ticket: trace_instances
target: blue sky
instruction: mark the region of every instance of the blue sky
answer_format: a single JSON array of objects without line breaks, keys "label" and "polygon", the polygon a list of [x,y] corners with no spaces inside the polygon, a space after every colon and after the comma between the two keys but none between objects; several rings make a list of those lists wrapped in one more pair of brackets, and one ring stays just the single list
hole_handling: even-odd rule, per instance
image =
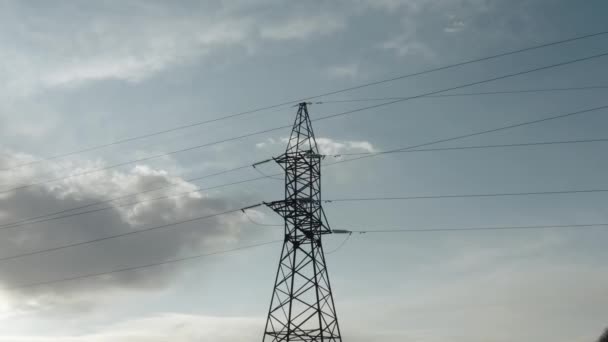
[{"label": "blue sky", "polygon": [[[7,1],[0,3],[0,77],[1,164],[3,169],[49,156],[395,76],[544,43],[606,30],[606,1],[372,0],[291,2],[262,0],[258,1],[139,1],[57,2]],[[597,228],[506,231],[470,231],[355,235],[328,260],[342,332],[346,341],[487,342],[527,341],[592,342],[607,324],[606,228]],[[261,338],[280,250],[276,245],[143,270],[11,291],[14,286],[138,265],[280,239],[281,228],[256,226],[239,213],[100,243],[0,262],[0,342],[48,342],[167,341],[244,341]],[[323,198],[408,196],[607,189],[605,142],[519,148],[392,154],[325,168],[323,172]],[[326,154],[382,151],[605,105],[606,89],[563,92],[422,98],[315,123],[315,132]],[[263,160],[283,152],[289,129],[260,135],[16,191],[0,194],[0,224],[171,184],[176,186],[136,197],[139,201],[260,176],[251,168],[192,183],[188,179]],[[325,211],[333,228],[374,230],[608,223],[603,193],[542,196],[419,200],[382,202],[326,203]],[[0,231],[2,257],[121,233],[236,208],[266,200],[281,199],[283,188],[280,180],[264,180],[134,205],[114,201],[106,211]],[[283,107],[127,143],[0,173],[0,185],[8,188],[193,146],[292,123],[296,108]],[[608,39],[605,35],[334,95],[320,101],[415,95],[605,52]],[[607,138],[605,110],[445,143],[441,147]],[[608,63],[605,57],[458,90],[454,93],[608,85]],[[311,104],[312,119],[370,105],[366,102]],[[280,224],[280,219],[267,209],[257,208],[249,214],[262,223]],[[326,249],[336,248],[345,236],[327,236]],[[277,165],[263,164],[265,173],[281,172]]]}]

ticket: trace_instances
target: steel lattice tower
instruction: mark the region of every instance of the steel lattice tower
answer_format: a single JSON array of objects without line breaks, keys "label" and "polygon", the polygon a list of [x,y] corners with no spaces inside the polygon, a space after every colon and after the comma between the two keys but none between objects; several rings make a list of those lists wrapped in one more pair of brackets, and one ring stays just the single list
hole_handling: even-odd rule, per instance
[{"label": "steel lattice tower", "polygon": [[321,161],[322,157],[319,153],[308,112],[306,103],[300,103],[285,154],[273,159],[285,170],[285,200],[265,203],[285,219],[285,238],[273,291],[269,313],[264,335],[264,342],[293,341],[342,341],[340,332],[321,239],[322,235],[331,232],[321,204]]}]

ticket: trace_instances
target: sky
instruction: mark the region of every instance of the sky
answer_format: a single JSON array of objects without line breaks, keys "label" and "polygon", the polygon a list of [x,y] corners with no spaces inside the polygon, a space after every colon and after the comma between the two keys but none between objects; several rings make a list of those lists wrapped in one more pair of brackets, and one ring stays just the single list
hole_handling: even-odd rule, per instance
[{"label": "sky", "polygon": [[[241,1],[130,1],[0,1],[0,135],[0,318],[0,342],[143,342],[246,341],[261,340],[281,247],[279,242],[241,250],[236,249],[283,239],[281,218],[264,207],[222,215],[216,214],[283,197],[282,181],[263,176],[250,167],[202,179],[196,178],[268,159],[283,152],[289,128],[253,133],[292,124],[296,109],[290,101],[468,60],[606,30],[606,0],[352,0],[291,2],[276,0]],[[608,283],[606,226],[548,229],[353,234],[343,246],[344,235],[323,236],[343,341],[390,342],[576,342],[595,341],[608,324]],[[608,189],[606,142],[388,154],[323,168],[323,198],[428,196]],[[607,105],[605,88],[583,90],[419,98],[313,122],[321,152],[328,155],[385,151]],[[329,224],[336,229],[365,230],[607,224],[606,192],[566,194],[325,203]],[[313,99],[308,111],[313,119],[370,106],[379,102],[342,100],[413,96],[607,52],[608,34]],[[607,138],[608,110],[595,111],[429,146],[448,147]],[[575,87],[608,86],[608,57],[601,57],[451,91],[446,94]],[[280,103],[288,105],[40,162],[53,156]],[[10,226],[13,222],[100,202],[86,208],[94,212],[32,224]],[[215,254],[182,262],[60,282],[53,281],[202,254]],[[124,237],[19,257],[14,256],[120,234]],[[243,135],[249,136],[165,156],[171,152]],[[278,166],[267,162],[257,169],[267,175],[282,172]],[[129,232],[190,220],[182,224],[135,234]],[[349,158],[328,156],[325,164]]]}]

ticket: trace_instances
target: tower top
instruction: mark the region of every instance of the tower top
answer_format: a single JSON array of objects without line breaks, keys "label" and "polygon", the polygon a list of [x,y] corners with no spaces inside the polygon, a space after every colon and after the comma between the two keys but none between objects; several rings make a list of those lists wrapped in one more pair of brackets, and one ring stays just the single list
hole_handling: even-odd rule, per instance
[{"label": "tower top", "polygon": [[298,105],[299,106],[291,133],[286,150],[286,154],[298,153],[307,151],[313,154],[318,154],[318,147],[315,139],[313,130],[307,107],[308,103],[303,102]]}]

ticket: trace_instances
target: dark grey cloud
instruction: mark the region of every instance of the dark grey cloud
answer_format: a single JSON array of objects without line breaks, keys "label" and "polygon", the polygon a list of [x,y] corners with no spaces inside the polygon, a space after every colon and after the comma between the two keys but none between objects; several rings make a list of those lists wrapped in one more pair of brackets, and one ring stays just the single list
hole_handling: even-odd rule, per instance
[{"label": "dark grey cloud", "polygon": [[[108,210],[30,225],[21,226],[0,230],[0,258],[123,233],[201,216],[216,214],[245,205],[244,200],[235,200],[196,192],[155,201],[147,200],[177,193],[185,193],[194,190],[195,186],[165,172],[142,166],[137,166],[128,171],[105,171],[81,177],[77,177],[3,194],[0,200],[2,223],[8,223],[44,214],[68,209],[153,188],[174,185],[165,189],[94,207],[112,207]],[[226,248],[239,239],[241,215],[225,215],[159,230],[72,248],[0,262],[0,282],[5,289],[28,284],[162,261],[184,255]],[[114,274],[45,286],[16,289],[10,291],[17,301],[26,301],[32,306],[44,306],[63,301],[78,303],[77,298],[114,289],[158,289],[168,286],[182,265],[169,265]],[[35,181],[40,173],[59,174],[57,170],[42,163],[22,174],[10,173],[2,177],[2,183],[15,185]],[[10,154],[0,161],[0,165],[15,165],[11,159],[27,160],[20,156]],[[120,204],[144,201],[133,205]]]},{"label": "dark grey cloud", "polygon": [[607,328],[599,339],[598,342],[608,342],[608,330]]}]

